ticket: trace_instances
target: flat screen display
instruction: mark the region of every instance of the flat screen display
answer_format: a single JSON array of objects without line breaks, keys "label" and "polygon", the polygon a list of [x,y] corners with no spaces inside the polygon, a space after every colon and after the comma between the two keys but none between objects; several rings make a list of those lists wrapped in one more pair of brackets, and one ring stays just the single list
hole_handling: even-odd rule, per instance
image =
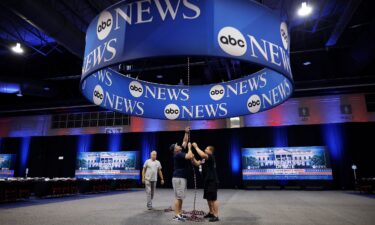
[{"label": "flat screen display", "polygon": [[329,158],[327,152],[326,147],[320,146],[312,146],[308,147],[284,147],[262,148],[242,148],[242,166],[243,180],[332,180],[332,171]]},{"label": "flat screen display", "polygon": [[0,154],[0,177],[2,178],[13,177],[14,175],[15,157],[15,155],[13,154]]},{"label": "flat screen display", "polygon": [[138,151],[123,151],[121,152],[82,152],[78,154],[76,169],[76,173],[75,174],[76,178],[96,178],[111,179],[115,178],[120,179],[140,179],[140,172],[138,160]]}]

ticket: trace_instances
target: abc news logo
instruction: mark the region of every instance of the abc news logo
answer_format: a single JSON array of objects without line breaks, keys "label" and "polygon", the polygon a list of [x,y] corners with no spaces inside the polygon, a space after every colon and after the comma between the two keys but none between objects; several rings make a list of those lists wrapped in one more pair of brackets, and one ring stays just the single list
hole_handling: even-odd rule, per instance
[{"label": "abc news logo", "polygon": [[251,113],[255,113],[259,112],[259,111],[261,107],[261,100],[259,96],[257,95],[253,95],[248,99],[247,103],[247,107],[248,109]]},{"label": "abc news logo", "polygon": [[142,93],[143,90],[141,90],[143,89],[134,85],[131,85],[130,88],[130,90]]},{"label": "abc news logo", "polygon": [[103,40],[104,39],[108,36],[112,29],[113,22],[113,18],[110,12],[106,11],[105,11],[101,13],[98,19],[97,28],[96,33],[97,31],[97,36],[99,40]]},{"label": "abc news logo", "polygon": [[[247,49],[247,43],[244,35],[237,29],[233,27],[224,27],[219,31],[218,38],[218,42],[223,51],[230,55],[235,56],[242,56],[246,53]],[[288,27],[286,23],[282,22],[280,26],[280,33],[282,42],[285,49],[286,50],[288,49],[289,45],[289,38]]]},{"label": "abc news logo", "polygon": [[93,92],[93,100],[94,104],[99,105],[101,105],[104,99],[104,92],[101,86],[100,85],[96,85]]},{"label": "abc news logo", "polygon": [[111,19],[107,19],[107,21],[101,21],[101,24],[98,25],[97,32],[99,33],[106,29],[106,28],[111,26],[112,25],[112,21]]},{"label": "abc news logo", "polygon": [[100,100],[104,99],[104,95],[98,91],[95,90],[94,92],[94,96],[97,98],[102,99]]},{"label": "abc news logo", "polygon": [[164,114],[166,118],[170,120],[174,120],[178,118],[180,114],[180,110],[178,106],[175,104],[170,104],[166,106],[164,110]]},{"label": "abc news logo", "polygon": [[223,86],[221,85],[217,85],[213,86],[210,90],[210,94],[209,92],[211,99],[212,99],[216,101],[217,101],[223,98],[225,93],[225,90]]},{"label": "abc news logo", "polygon": [[247,49],[247,43],[245,38],[243,34],[237,29],[233,27],[223,27],[219,32],[218,37],[218,41],[219,45],[223,51],[230,55],[235,56],[242,56],[246,53]]},{"label": "abc news logo", "polygon": [[176,114],[178,115],[179,114],[179,110],[177,109],[167,108],[165,111],[166,114],[173,114],[171,115]]},{"label": "abc news logo", "polygon": [[227,45],[237,46],[237,45],[242,48],[244,48],[246,46],[244,41],[240,39],[238,39],[238,40],[234,38],[230,35],[226,36],[221,36],[220,39],[221,43]]},{"label": "abc news logo", "polygon": [[129,91],[132,96],[137,98],[142,96],[143,92],[143,87],[141,83],[137,81],[132,81],[129,85]]},{"label": "abc news logo", "polygon": [[219,95],[222,94],[220,95],[224,94],[224,90],[213,90],[215,91],[211,91],[210,94],[213,95]]}]

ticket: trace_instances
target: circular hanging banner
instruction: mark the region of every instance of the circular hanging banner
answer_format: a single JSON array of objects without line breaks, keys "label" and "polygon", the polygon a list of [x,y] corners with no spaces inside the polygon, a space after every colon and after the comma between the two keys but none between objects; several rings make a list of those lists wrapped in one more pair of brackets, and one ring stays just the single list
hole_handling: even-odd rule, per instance
[{"label": "circular hanging banner", "polygon": [[[112,110],[135,116],[159,119],[180,120],[197,120],[226,118],[260,112],[274,107],[286,101],[292,94],[293,88],[289,54],[290,39],[287,25],[279,16],[258,3],[248,0],[238,0],[234,1],[220,0],[127,0],[112,6],[104,11],[94,19],[87,30],[85,54],[82,72],[81,89],[85,97],[97,105]],[[120,63],[155,57],[174,57],[176,56],[192,56],[222,58],[229,58],[260,65],[266,68],[240,79],[218,84],[193,86],[174,86],[151,83],[127,77],[109,68]]]}]

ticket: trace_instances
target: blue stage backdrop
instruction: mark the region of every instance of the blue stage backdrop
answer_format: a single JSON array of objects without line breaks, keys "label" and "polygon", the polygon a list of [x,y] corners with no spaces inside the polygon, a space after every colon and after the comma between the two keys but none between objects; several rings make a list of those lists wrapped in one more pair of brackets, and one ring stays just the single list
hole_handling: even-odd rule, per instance
[{"label": "blue stage backdrop", "polygon": [[243,180],[332,180],[332,171],[326,148],[321,146],[313,146],[309,147],[286,147],[264,148],[243,148],[242,153]]},{"label": "blue stage backdrop", "polygon": [[124,152],[82,152],[78,154],[76,170],[76,178],[98,178],[109,179],[113,178],[122,179],[133,179],[137,180],[140,178],[139,159],[138,160],[139,155],[138,151],[128,151]]},{"label": "blue stage backdrop", "polygon": [[15,155],[13,154],[0,154],[0,178],[9,177],[13,177],[14,175],[15,159]]}]

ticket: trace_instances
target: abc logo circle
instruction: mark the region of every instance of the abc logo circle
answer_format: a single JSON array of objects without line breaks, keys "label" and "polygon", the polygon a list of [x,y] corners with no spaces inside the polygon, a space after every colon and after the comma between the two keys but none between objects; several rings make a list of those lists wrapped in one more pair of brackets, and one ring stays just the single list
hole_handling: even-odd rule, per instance
[{"label": "abc logo circle", "polygon": [[281,38],[283,45],[286,51],[287,49],[288,51],[289,45],[289,36],[287,24],[284,22],[282,22],[280,26],[280,30]]},{"label": "abc logo circle", "polygon": [[212,99],[216,101],[217,101],[223,98],[225,93],[225,90],[223,86],[221,85],[217,85],[213,86],[210,90],[210,94],[209,92],[211,99]]},{"label": "abc logo circle", "polygon": [[141,96],[142,96],[143,92],[143,88],[142,84],[136,81],[132,81],[129,85],[129,89],[130,93],[132,96],[137,98]]},{"label": "abc logo circle", "polygon": [[101,105],[104,99],[104,92],[101,86],[100,85],[96,85],[96,87],[94,89],[93,96],[93,100],[94,104],[99,105]]},{"label": "abc logo circle", "polygon": [[219,45],[223,51],[230,55],[235,56],[242,56],[246,53],[247,49],[247,43],[245,38],[241,32],[237,29],[232,27],[223,27],[219,32],[218,37],[218,41]]},{"label": "abc logo circle", "polygon": [[259,112],[259,111],[261,107],[261,101],[259,96],[257,95],[253,95],[248,99],[247,103],[247,107],[248,109],[251,113],[255,113]]},{"label": "abc logo circle", "polygon": [[103,11],[99,16],[97,26],[97,31],[96,29],[98,39],[101,40],[105,39],[109,34],[112,28],[113,22],[113,18],[110,12],[106,11]]},{"label": "abc logo circle", "polygon": [[174,104],[170,104],[166,106],[164,110],[165,117],[170,120],[174,120],[178,118],[180,114],[180,110],[178,106]]}]

